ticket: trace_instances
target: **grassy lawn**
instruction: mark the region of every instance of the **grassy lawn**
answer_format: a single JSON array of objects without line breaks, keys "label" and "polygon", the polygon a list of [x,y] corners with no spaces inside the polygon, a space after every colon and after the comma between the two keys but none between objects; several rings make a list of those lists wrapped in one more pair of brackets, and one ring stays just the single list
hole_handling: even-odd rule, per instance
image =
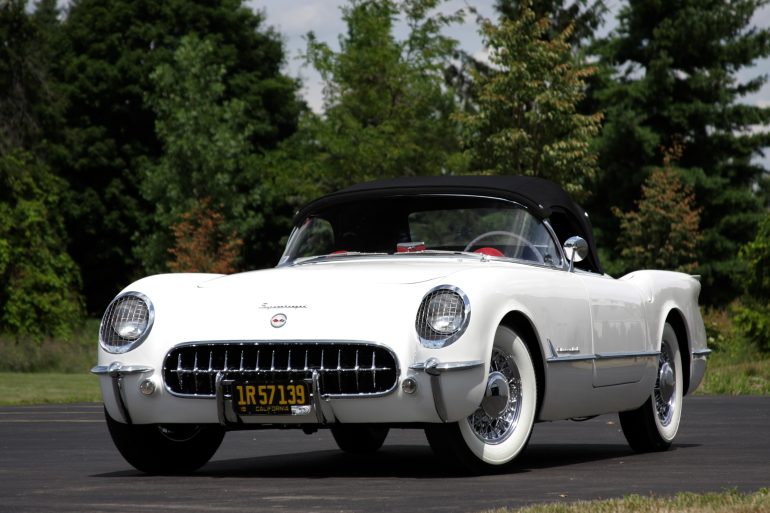
[{"label": "grassy lawn", "polygon": [[558,503],[537,505],[519,509],[505,509],[489,510],[483,513],[666,513],[670,512],[685,513],[765,513],[770,512],[770,490],[764,488],[753,494],[742,494],[732,491],[728,492],[703,494],[681,493],[671,498],[644,497],[633,495],[620,499],[596,501],[582,501],[570,503]]},{"label": "grassy lawn", "polygon": [[88,373],[71,374],[59,373],[22,373],[0,372],[0,406],[15,405],[57,403],[90,402],[102,401],[98,385],[97,377]]}]

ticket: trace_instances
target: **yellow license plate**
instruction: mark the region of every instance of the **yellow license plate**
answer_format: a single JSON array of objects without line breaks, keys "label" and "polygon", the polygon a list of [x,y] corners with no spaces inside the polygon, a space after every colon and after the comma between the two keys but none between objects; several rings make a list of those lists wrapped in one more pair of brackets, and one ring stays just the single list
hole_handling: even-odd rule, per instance
[{"label": "yellow license plate", "polygon": [[232,400],[235,411],[241,415],[292,415],[292,407],[305,406],[310,405],[310,396],[308,385],[303,382],[235,382],[232,387]]}]

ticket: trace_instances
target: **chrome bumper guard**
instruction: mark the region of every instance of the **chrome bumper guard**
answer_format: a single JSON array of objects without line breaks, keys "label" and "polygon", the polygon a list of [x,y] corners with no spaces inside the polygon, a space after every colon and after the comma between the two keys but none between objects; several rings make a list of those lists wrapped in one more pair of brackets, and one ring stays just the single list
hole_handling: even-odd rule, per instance
[{"label": "chrome bumper guard", "polygon": [[126,366],[118,362],[112,362],[109,366],[97,365],[91,369],[91,373],[101,376],[106,375],[112,378],[112,384],[114,396],[119,410],[125,424],[133,424],[127,408],[124,392],[123,380],[124,376],[138,374],[151,373],[155,371],[152,367],[142,366]]},{"label": "chrome bumper guard", "polygon": [[477,360],[462,362],[447,362],[441,363],[435,358],[430,358],[424,362],[414,364],[409,367],[410,370],[424,372],[430,376],[431,388],[434,404],[437,413],[442,422],[446,423],[448,420],[447,410],[443,399],[440,376],[444,373],[461,371],[473,369],[483,366],[484,362]]},{"label": "chrome bumper guard", "polygon": [[[273,423],[281,416],[269,415],[248,415],[249,422],[245,422],[243,417],[237,413],[233,405],[232,393],[227,391],[235,381],[231,379],[225,379],[223,373],[219,372],[216,376],[216,392],[217,414],[219,422],[223,427],[231,429],[241,427],[247,424],[262,423]],[[333,413],[325,414],[323,406],[324,399],[321,395],[319,386],[320,374],[314,370],[310,378],[305,380],[311,390],[312,401],[310,406],[298,407],[292,412],[291,416],[315,416],[312,420],[308,418],[308,423],[328,424],[335,422]]]}]

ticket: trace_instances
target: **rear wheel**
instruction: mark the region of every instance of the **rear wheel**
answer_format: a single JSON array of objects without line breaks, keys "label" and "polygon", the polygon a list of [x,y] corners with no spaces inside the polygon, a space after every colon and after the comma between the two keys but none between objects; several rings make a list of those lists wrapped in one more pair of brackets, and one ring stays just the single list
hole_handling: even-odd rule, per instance
[{"label": "rear wheel", "polygon": [[359,424],[340,424],[332,427],[331,432],[339,448],[345,452],[359,454],[372,453],[380,449],[389,432],[389,428],[375,425]]},{"label": "rear wheel", "polygon": [[669,448],[677,433],[681,418],[683,398],[683,378],[682,363],[677,336],[672,326],[667,323],[664,328],[658,365],[658,375],[651,395],[639,409],[619,413],[622,430],[630,446],[637,452],[663,451]]},{"label": "rear wheel", "polygon": [[208,462],[219,447],[224,437],[224,430],[218,425],[177,424],[161,425],[132,425],[121,423],[111,418],[105,409],[105,415],[109,432],[117,448],[126,461],[138,470],[151,474],[185,474],[193,472]]},{"label": "rear wheel", "polygon": [[478,473],[487,472],[511,462],[526,447],[532,431],[537,403],[537,393],[536,376],[533,361],[523,340],[516,332],[505,326],[500,326],[496,332],[485,395],[477,410],[465,419],[455,423],[430,425],[425,431],[431,447],[438,455],[452,460],[468,470]]}]

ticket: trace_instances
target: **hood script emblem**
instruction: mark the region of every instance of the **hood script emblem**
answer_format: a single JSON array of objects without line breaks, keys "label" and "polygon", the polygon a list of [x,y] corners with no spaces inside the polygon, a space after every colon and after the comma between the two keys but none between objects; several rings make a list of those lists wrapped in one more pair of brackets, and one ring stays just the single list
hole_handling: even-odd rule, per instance
[{"label": "hood script emblem", "polygon": [[276,314],[271,318],[270,322],[272,327],[276,328],[280,328],[282,327],[286,324],[287,320],[287,319],[286,315],[282,314]]}]

